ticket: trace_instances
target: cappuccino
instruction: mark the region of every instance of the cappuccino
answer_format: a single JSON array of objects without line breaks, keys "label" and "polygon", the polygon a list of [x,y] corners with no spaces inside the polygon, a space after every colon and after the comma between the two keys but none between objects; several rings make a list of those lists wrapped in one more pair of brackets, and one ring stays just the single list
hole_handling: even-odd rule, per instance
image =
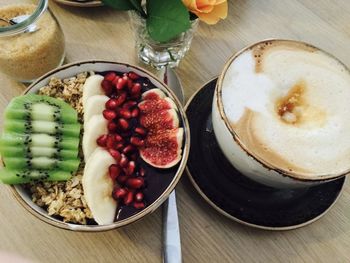
[{"label": "cappuccino", "polygon": [[222,79],[221,95],[223,110],[227,119],[239,142],[247,152],[266,166],[311,179],[326,177],[330,175],[346,173],[350,168],[350,73],[341,62],[328,54],[316,48],[300,42],[279,40],[259,43],[244,51],[232,60]]}]

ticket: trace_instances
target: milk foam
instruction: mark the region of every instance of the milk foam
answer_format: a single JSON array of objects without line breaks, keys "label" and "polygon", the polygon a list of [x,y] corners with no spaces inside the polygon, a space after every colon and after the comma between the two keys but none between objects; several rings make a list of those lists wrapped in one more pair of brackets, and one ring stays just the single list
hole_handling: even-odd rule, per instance
[{"label": "milk foam", "polygon": [[[243,53],[236,58],[227,70],[222,84],[222,100],[225,113],[231,123],[232,127],[242,142],[249,150],[255,156],[266,163],[278,168],[311,177],[315,176],[342,173],[350,168],[350,74],[339,62],[321,51],[304,49],[297,45],[281,42],[272,45],[264,49],[258,59],[255,54],[254,48]],[[285,122],[278,113],[276,106],[277,101],[285,96],[297,83],[304,83],[305,89],[301,96],[303,104],[299,108],[301,118],[299,122],[291,123]],[[260,64],[257,68],[258,60]]]}]

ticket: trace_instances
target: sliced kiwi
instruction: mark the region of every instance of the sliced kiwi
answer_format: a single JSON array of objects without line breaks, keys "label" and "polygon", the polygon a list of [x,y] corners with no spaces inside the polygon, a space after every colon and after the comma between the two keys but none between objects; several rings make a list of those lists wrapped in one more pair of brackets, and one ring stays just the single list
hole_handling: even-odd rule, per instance
[{"label": "sliced kiwi", "polygon": [[71,106],[64,102],[64,101],[46,96],[42,96],[34,94],[28,94],[26,95],[17,97],[11,100],[5,111],[5,119],[16,119],[30,121],[36,120],[51,121],[61,121],[65,123],[78,123],[77,113]]},{"label": "sliced kiwi", "polygon": [[68,159],[73,159],[78,158],[78,151],[76,150],[60,150],[56,148],[48,147],[31,147],[25,148],[23,147],[5,146],[1,148],[1,155],[4,157],[20,157],[22,156],[26,158],[41,157],[57,158]]},{"label": "sliced kiwi", "polygon": [[0,176],[4,183],[23,183],[33,180],[65,180],[71,176],[70,173],[76,171],[80,163],[78,156],[80,133],[80,126],[77,116],[77,112],[69,105],[61,100],[49,97],[32,94],[16,97],[11,101],[5,111],[5,115],[4,132],[0,140],[0,150],[6,168],[0,172]]},{"label": "sliced kiwi", "polygon": [[6,120],[4,130],[5,128],[5,132],[26,133],[46,133],[51,135],[60,134],[64,136],[70,136],[75,137],[79,136],[80,132],[80,124],[76,123],[77,124],[68,124],[51,121],[44,121],[40,120],[32,121],[25,122],[21,120]]},{"label": "sliced kiwi", "polygon": [[75,171],[78,167],[80,162],[79,159],[64,160],[54,159],[56,158],[42,157],[27,158],[13,157],[3,157],[6,169],[43,169],[48,170],[57,169],[65,171]]},{"label": "sliced kiwi", "polygon": [[70,179],[72,175],[70,172],[61,171],[57,170],[46,171],[30,170],[10,170],[6,168],[2,168],[4,169],[0,169],[0,181],[1,181],[6,184],[19,184],[26,183],[34,181],[39,181],[43,180],[50,181],[64,181]]},{"label": "sliced kiwi", "polygon": [[3,152],[1,149],[6,146],[32,147],[41,147],[54,148],[61,149],[78,150],[79,142],[79,137],[63,137],[59,135],[50,135],[42,133],[34,134],[7,133],[4,133],[0,141],[0,148],[1,152]]}]

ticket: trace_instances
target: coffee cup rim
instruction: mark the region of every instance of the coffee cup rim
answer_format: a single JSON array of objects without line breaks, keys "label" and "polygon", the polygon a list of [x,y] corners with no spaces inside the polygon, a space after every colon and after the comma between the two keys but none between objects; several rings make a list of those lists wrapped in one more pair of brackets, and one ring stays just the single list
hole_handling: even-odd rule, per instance
[{"label": "coffee cup rim", "polygon": [[350,173],[350,167],[346,170],[340,173],[336,174],[316,174],[312,176],[301,173],[294,172],[286,169],[279,168],[263,159],[263,158],[257,156],[243,143],[238,135],[231,126],[227,117],[224,110],[222,99],[222,91],[223,81],[226,75],[228,69],[236,58],[246,51],[260,44],[268,42],[291,42],[301,44],[314,49],[320,51],[339,62],[346,70],[350,72],[349,68],[342,62],[332,54],[308,43],[299,40],[285,39],[272,38],[268,39],[265,39],[254,43],[247,46],[233,54],[224,65],[223,69],[220,74],[217,81],[215,91],[216,98],[216,102],[220,116],[228,130],[231,134],[234,140],[238,145],[248,156],[252,158],[266,168],[266,169],[275,171],[279,174],[296,180],[303,181],[326,181],[332,179],[336,179],[346,175]]}]

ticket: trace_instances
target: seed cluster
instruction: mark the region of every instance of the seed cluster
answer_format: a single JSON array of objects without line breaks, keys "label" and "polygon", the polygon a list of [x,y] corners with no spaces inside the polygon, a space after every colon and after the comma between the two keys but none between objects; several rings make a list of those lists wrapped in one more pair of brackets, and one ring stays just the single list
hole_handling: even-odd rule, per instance
[{"label": "seed cluster", "polygon": [[114,72],[110,72],[105,75],[101,85],[106,95],[111,98],[105,103],[105,109],[102,114],[108,122],[107,128],[109,133],[101,135],[97,140],[98,145],[105,148],[115,160],[116,163],[109,166],[109,175],[115,184],[112,196],[118,201],[119,205],[131,205],[137,209],[141,209],[145,207],[144,195],[142,191],[145,186],[145,170],[141,165],[139,159],[139,152],[138,148],[143,146],[147,131],[139,122],[140,112],[138,105],[141,98],[143,81],[136,73],[132,72],[125,73],[121,75]]}]

